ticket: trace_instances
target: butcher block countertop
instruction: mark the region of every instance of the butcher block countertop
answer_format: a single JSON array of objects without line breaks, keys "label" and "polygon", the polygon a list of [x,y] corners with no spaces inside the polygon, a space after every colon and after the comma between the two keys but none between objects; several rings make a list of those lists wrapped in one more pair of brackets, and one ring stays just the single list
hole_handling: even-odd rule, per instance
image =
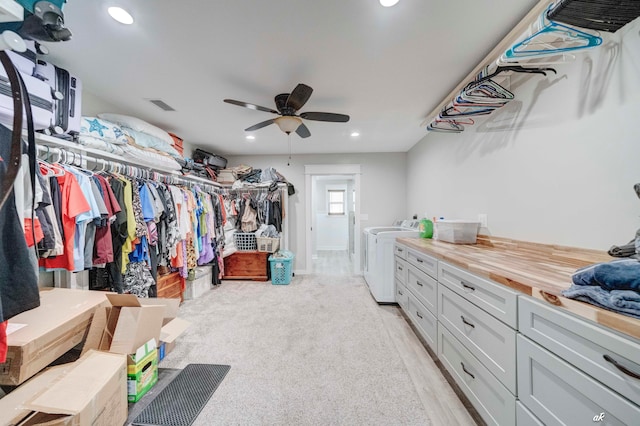
[{"label": "butcher block countertop", "polygon": [[571,274],[581,267],[596,263],[610,261],[614,259],[605,252],[568,247],[525,242],[490,236],[478,236],[478,243],[474,245],[454,244],[430,239],[412,238],[398,238],[397,242],[473,273],[564,309],[630,336],[640,339],[640,320],[600,308],[590,304],[566,298],[561,295],[561,291],[571,286]]}]

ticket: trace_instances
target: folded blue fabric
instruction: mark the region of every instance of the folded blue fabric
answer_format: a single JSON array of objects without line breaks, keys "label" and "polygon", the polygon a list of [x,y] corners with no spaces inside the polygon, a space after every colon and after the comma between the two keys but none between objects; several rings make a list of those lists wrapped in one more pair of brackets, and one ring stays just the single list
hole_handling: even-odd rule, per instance
[{"label": "folded blue fabric", "polygon": [[633,259],[619,259],[611,262],[594,264],[577,270],[572,276],[572,281],[575,285],[588,286],[599,286],[606,290],[631,290],[640,291],[640,261]]},{"label": "folded blue fabric", "polygon": [[605,309],[640,319],[640,294],[632,290],[618,290],[608,291],[599,286],[587,285],[589,286],[573,284],[569,289],[562,291],[562,295],[568,298],[583,301]]}]

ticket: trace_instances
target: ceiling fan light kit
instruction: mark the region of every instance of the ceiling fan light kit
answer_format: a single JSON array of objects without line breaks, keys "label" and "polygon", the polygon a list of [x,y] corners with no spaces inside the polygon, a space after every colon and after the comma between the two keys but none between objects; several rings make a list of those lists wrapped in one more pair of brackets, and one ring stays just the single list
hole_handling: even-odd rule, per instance
[{"label": "ceiling fan light kit", "polygon": [[275,123],[277,124],[280,130],[289,135],[291,132],[295,132],[302,123],[302,121],[300,118],[293,116],[282,116],[275,119]]},{"label": "ceiling fan light kit", "polygon": [[269,108],[241,101],[230,99],[224,99],[224,102],[234,105],[259,111],[267,112],[279,115],[279,117],[261,122],[245,129],[246,132],[254,131],[275,123],[282,131],[288,135],[294,132],[302,138],[306,138],[312,135],[306,125],[303,123],[303,119],[316,121],[333,122],[348,122],[350,118],[349,115],[323,112],[304,112],[297,115],[298,110],[303,107],[310,97],[314,89],[304,84],[299,83],[290,94],[286,93],[277,95],[274,98],[277,111]]}]

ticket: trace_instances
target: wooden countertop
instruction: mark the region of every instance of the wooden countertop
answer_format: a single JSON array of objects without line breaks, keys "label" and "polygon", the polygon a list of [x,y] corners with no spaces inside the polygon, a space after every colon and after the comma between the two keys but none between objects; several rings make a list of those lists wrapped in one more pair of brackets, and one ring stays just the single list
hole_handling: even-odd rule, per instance
[{"label": "wooden countertop", "polygon": [[640,320],[600,308],[590,304],[566,298],[561,295],[561,291],[571,286],[571,274],[581,267],[600,262],[606,262],[614,259],[605,252],[553,245],[538,244],[495,237],[479,236],[477,245],[454,244],[430,239],[412,238],[397,238],[398,242],[419,251],[521,292],[567,310],[628,335],[640,339]]}]

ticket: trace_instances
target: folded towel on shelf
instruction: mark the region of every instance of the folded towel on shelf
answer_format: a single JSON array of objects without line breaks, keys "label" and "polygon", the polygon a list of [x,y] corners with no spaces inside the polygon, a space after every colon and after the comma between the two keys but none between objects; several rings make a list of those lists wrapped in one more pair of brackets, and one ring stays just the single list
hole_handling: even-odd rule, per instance
[{"label": "folded towel on shelf", "polygon": [[581,286],[599,286],[606,290],[631,290],[640,291],[640,261],[633,259],[621,259],[610,262],[594,264],[577,270],[572,276],[572,280],[573,284]]},{"label": "folded towel on shelf", "polygon": [[562,295],[568,298],[585,302],[612,311],[640,319],[640,294],[635,291],[629,290],[618,290],[608,291],[598,286],[594,286],[573,285],[568,289],[562,291]]}]

